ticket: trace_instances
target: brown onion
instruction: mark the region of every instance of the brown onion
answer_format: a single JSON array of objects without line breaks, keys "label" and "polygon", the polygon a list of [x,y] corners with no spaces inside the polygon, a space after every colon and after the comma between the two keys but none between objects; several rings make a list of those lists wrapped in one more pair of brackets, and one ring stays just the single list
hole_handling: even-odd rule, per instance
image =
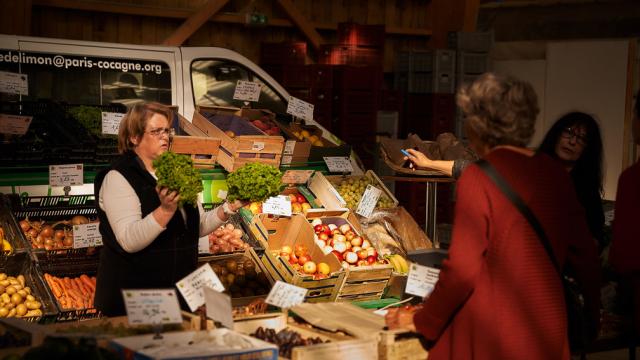
[{"label": "brown onion", "polygon": [[65,232],[62,230],[56,230],[54,234],[54,238],[57,240],[62,240],[65,236]]},{"label": "brown onion", "polygon": [[75,215],[70,221],[72,225],[76,225],[85,224],[89,223],[89,219],[87,217],[80,215]]},{"label": "brown onion", "polygon": [[41,230],[40,232],[44,238],[49,238],[53,237],[54,233],[54,231],[53,227],[49,225],[45,225]]},{"label": "brown onion", "polygon": [[19,222],[19,225],[23,233],[26,233],[31,227],[30,222],[29,224],[28,220],[24,219]]},{"label": "brown onion", "polygon": [[35,228],[31,228],[27,233],[27,235],[28,235],[32,238],[36,238],[38,236],[39,232]]}]

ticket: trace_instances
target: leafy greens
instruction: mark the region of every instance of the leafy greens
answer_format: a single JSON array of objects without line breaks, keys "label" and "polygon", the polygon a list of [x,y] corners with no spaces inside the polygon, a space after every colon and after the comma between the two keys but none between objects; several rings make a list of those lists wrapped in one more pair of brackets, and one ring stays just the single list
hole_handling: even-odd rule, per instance
[{"label": "leafy greens", "polygon": [[198,195],[203,189],[202,180],[199,171],[194,168],[192,159],[188,156],[166,151],[152,162],[157,178],[157,185],[171,189],[169,190],[177,191],[180,195],[179,205],[190,204],[196,207]]},{"label": "leafy greens", "polygon": [[227,180],[228,192],[227,199],[233,201],[237,199],[242,200],[259,201],[263,201],[270,197],[278,195],[280,193],[282,185],[282,172],[275,167],[260,163],[255,162],[246,164],[228,175]]}]

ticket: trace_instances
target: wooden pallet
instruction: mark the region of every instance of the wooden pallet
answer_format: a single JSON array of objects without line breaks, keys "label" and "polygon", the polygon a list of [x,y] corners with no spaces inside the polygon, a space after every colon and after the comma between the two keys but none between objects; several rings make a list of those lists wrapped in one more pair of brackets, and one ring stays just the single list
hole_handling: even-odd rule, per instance
[{"label": "wooden pallet", "polygon": [[172,139],[170,150],[176,153],[190,156],[193,161],[196,168],[214,168],[218,156],[221,140],[217,138],[194,136],[181,136],[175,135]]},{"label": "wooden pallet", "polygon": [[[235,118],[231,121],[242,122],[236,124],[238,134],[232,137],[226,132],[231,129],[223,129],[213,124],[203,113],[212,114],[216,114],[219,110],[215,108],[209,108],[199,107],[194,114],[193,120],[193,124],[209,136],[221,139],[220,149],[217,160],[227,171],[231,172],[248,163],[255,162],[259,162],[277,167],[280,165],[284,144],[284,138],[281,136],[267,136],[254,126],[240,118]],[[253,135],[244,135],[246,129],[250,129]]]}]

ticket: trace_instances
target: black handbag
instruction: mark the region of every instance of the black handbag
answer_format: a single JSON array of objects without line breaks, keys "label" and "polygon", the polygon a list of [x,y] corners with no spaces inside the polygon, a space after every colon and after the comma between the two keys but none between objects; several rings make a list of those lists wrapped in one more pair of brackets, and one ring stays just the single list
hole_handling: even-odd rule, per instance
[{"label": "black handbag", "polygon": [[505,180],[488,161],[481,159],[476,163],[521,213],[528,221],[538,236],[548,255],[555,269],[556,269],[562,280],[566,305],[567,315],[568,335],[571,352],[576,353],[584,352],[591,339],[590,333],[594,326],[593,321],[589,321],[589,317],[586,310],[584,298],[581,287],[576,280],[571,274],[571,270],[566,265],[564,271],[561,270],[555,257],[549,241],[544,230],[538,220],[530,209],[521,198],[510,186]]}]

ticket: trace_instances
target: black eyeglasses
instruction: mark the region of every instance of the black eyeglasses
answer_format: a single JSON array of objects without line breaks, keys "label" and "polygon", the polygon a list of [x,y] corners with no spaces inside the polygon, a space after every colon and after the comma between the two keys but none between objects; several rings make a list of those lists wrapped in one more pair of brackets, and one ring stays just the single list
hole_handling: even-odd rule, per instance
[{"label": "black eyeglasses", "polygon": [[577,143],[583,146],[587,145],[587,136],[582,134],[578,133],[578,131],[573,128],[569,127],[563,129],[561,136],[567,139],[570,139],[575,137]]},{"label": "black eyeglasses", "polygon": [[148,133],[154,137],[161,137],[162,135],[166,135],[170,137],[174,136],[175,134],[175,129],[171,128],[157,128],[147,131],[144,133]]}]

